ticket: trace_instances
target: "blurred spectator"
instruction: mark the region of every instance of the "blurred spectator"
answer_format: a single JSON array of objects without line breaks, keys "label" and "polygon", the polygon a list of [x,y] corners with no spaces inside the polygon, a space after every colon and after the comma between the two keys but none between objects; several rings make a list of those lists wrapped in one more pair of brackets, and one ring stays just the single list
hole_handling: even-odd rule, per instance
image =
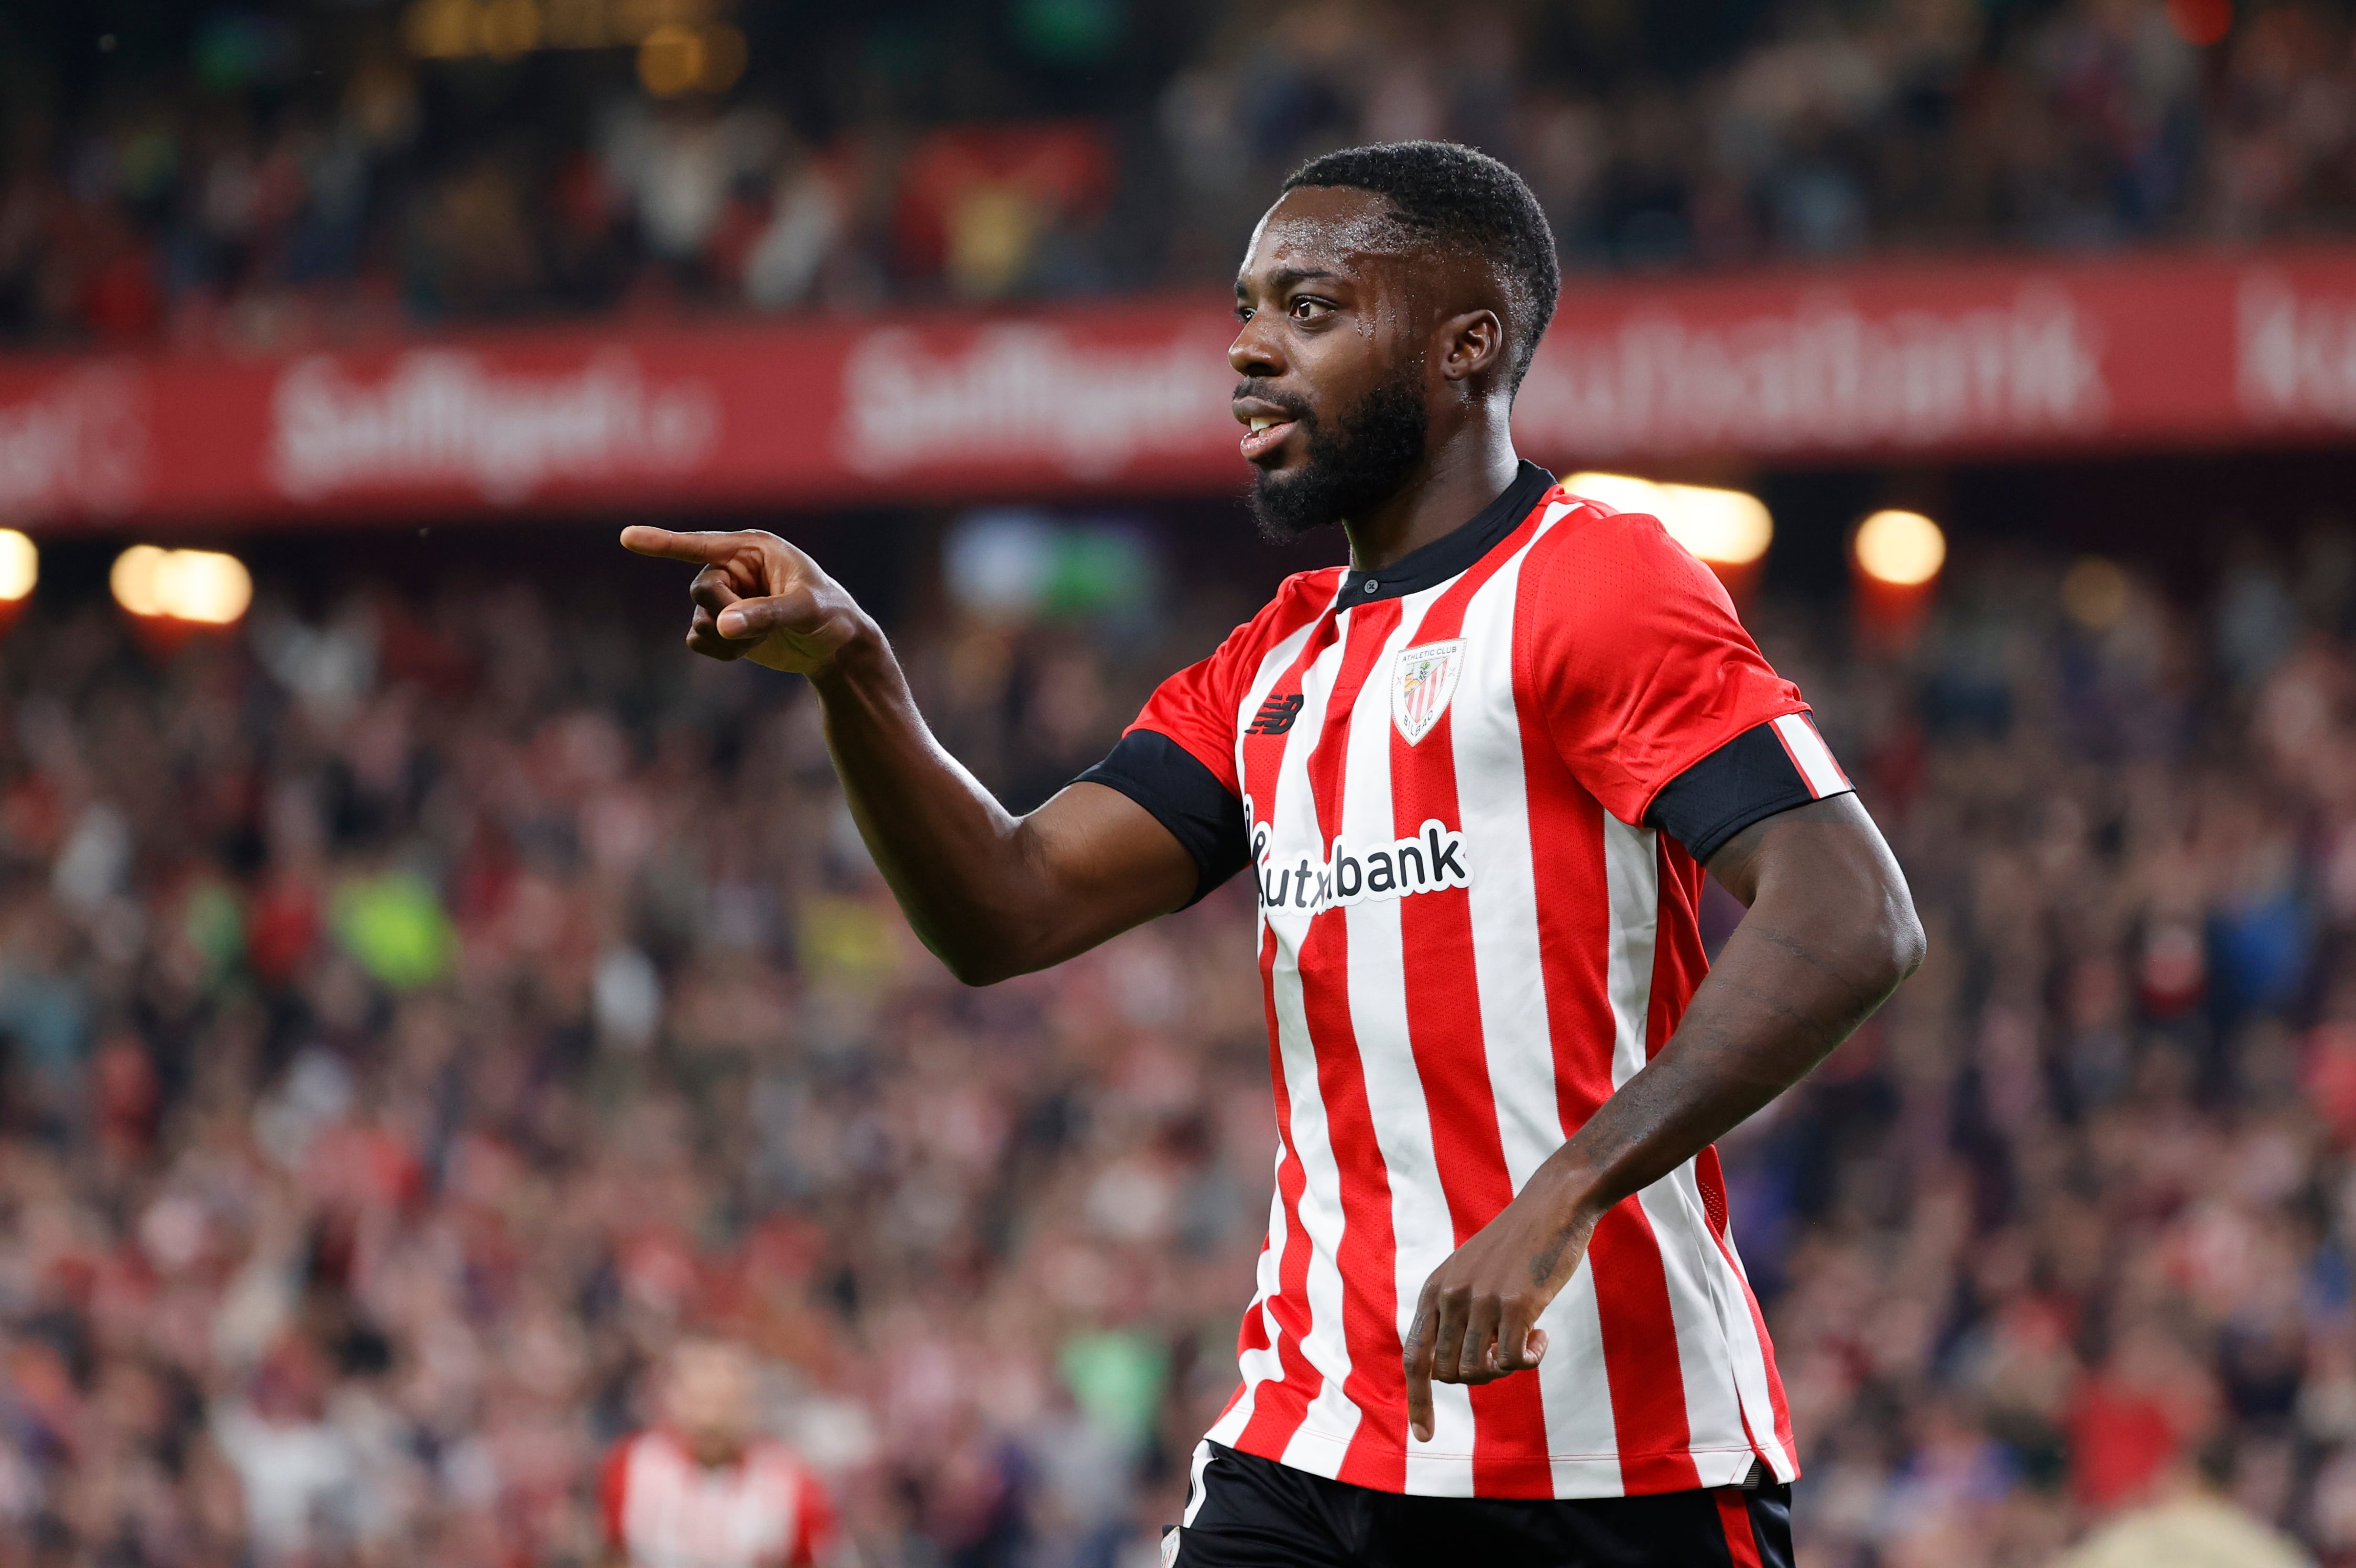
[{"label": "blurred spectator", "polygon": [[[605,1552],[598,1460],[652,1416],[637,1401],[680,1341],[721,1336],[757,1366],[747,1430],[782,1440],[824,1485],[864,1563],[1114,1567],[1150,1557],[1183,1490],[1184,1455],[1233,1390],[1233,1339],[1264,1229],[1273,1136],[1246,891],[1237,886],[1048,973],[965,992],[915,943],[857,840],[798,682],[680,655],[669,588],[651,625],[502,582],[496,598],[454,579],[400,593],[265,595],[245,631],[157,657],[125,640],[111,611],[43,586],[0,665],[0,1561],[588,1566]],[[1922,648],[1904,660],[1850,650],[1827,606],[1762,597],[1751,616],[1772,659],[1804,682],[1903,860],[1933,935],[1932,959],[1869,1029],[1724,1146],[1735,1226],[1779,1346],[1804,1460],[1796,1523],[1813,1568],[1999,1568],[2048,1563],[2113,1520],[2172,1508],[2191,1455],[2231,1452],[2214,1495],[2334,1568],[2356,1568],[2356,614],[2327,536],[2296,572],[2259,556],[2216,574],[2211,602],[2175,602],[2129,564],[2073,596],[2057,563],[1959,559]],[[1100,753],[1144,686],[1226,629],[1219,584],[1190,579],[1161,619],[932,608],[898,628],[918,696],[952,747],[1010,796],[1037,795]]]},{"label": "blurred spectator", "polygon": [[621,1439],[603,1464],[600,1503],[613,1563],[618,1568],[819,1568],[846,1560],[832,1502],[820,1484],[787,1448],[755,1431],[755,1386],[758,1364],[734,1344],[713,1339],[688,1339],[671,1348],[663,1369],[661,1424]]},{"label": "blurred spectator", "polygon": [[2222,1494],[2232,1478],[2231,1455],[2212,1446],[2202,1455],[2201,1476],[2174,1478],[2168,1497],[2118,1517],[2059,1561],[2055,1568],[2152,1568],[2162,1563],[2179,1568],[2305,1568],[2312,1560],[2291,1541],[2255,1520]]},{"label": "blurred spectator", "polygon": [[726,92],[650,98],[623,46],[413,59],[391,48],[377,18],[317,10],[191,13],[101,46],[67,7],[24,37],[21,91],[0,97],[0,341],[108,346],[157,340],[277,349],[380,326],[400,307],[420,320],[566,310],[869,306],[889,300],[989,300],[1155,286],[1224,287],[1248,225],[1303,157],[1349,141],[1445,135],[1498,152],[1531,177],[1574,269],[1722,267],[1888,252],[2308,237],[2356,224],[2356,51],[2345,6],[2279,3],[2236,11],[2224,0],[1884,0],[1837,7],[1784,0],[1719,7],[1709,27],[1676,27],[1625,5],[1445,7],[1398,0],[1293,0],[1286,5],[1021,4],[995,28],[969,8],[932,2],[885,15],[743,12],[751,67]]}]

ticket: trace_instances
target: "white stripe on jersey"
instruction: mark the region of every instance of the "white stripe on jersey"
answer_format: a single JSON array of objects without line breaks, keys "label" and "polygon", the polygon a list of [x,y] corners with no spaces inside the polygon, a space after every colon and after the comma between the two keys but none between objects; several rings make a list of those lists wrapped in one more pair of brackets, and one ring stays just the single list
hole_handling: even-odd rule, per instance
[{"label": "white stripe on jersey", "polygon": [[[1322,1376],[1323,1383],[1282,1457],[1287,1465],[1331,1478],[1337,1471],[1362,1413],[1343,1393],[1351,1365],[1344,1322],[1344,1287],[1337,1262],[1344,1224],[1339,1165],[1332,1148],[1314,1045],[1307,1024],[1297,952],[1312,916],[1290,907],[1263,910],[1263,923],[1281,928],[1272,968],[1273,1005],[1292,1128],[1292,1143],[1305,1177],[1298,1203],[1299,1219],[1312,1244],[1305,1285],[1311,1325],[1300,1350]],[[1308,843],[1319,841],[1315,803],[1306,768],[1312,746],[1290,744],[1284,750],[1272,802],[1263,804],[1278,842]],[[1322,733],[1346,634],[1323,650],[1301,676],[1302,703],[1292,728],[1310,737]]]},{"label": "white stripe on jersey", "polygon": [[[1731,1240],[1725,1238],[1723,1252],[1702,1198],[1694,1161],[1687,1161],[1661,1186],[1675,1187],[1683,1213],[1679,1230],[1692,1239],[1695,1272],[1702,1285],[1714,1320],[1708,1337],[1717,1376],[1724,1376],[1732,1405],[1731,1423],[1722,1411],[1711,1416],[1715,1429],[1739,1427],[1782,1479],[1789,1462],[1775,1434],[1775,1420],[1762,1353],[1743,1283],[1730,1260]],[[1704,1486],[1739,1484],[1747,1473],[1751,1454],[1739,1455],[1744,1472],[1714,1481],[1705,1461],[1698,1456]],[[1689,1412],[1694,1411],[1696,1380],[1689,1373],[1687,1380]],[[1697,1412],[1689,1415],[1696,1432],[1706,1430]]]},{"label": "white stripe on jersey", "polygon": [[[1424,1282],[1453,1251],[1453,1224],[1439,1178],[1430,1112],[1409,1037],[1401,900],[1382,898],[1352,905],[1345,913],[1350,965],[1346,990],[1370,1120],[1390,1183],[1396,1331],[1404,1344]],[[1391,670],[1398,650],[1414,645],[1417,631],[1440,590],[1434,588],[1401,599],[1399,617],[1358,693],[1344,760],[1342,834],[1353,843],[1386,843],[1395,837],[1392,774]],[[1434,1436],[1430,1444],[1409,1442],[1406,1465],[1408,1489],[1422,1495],[1471,1496],[1473,1423],[1469,1389],[1441,1383],[1433,1387]]]},{"label": "white stripe on jersey", "polygon": [[[1564,1140],[1552,1055],[1526,1047],[1530,1021],[1547,1017],[1534,866],[1510,638],[1468,637],[1452,721],[1460,811],[1466,840],[1483,845],[1480,867],[1468,890],[1484,1054],[1510,1184],[1516,1194]],[[1601,1330],[1590,1266],[1585,1260],[1537,1321],[1550,1346],[1538,1372],[1549,1452],[1554,1463],[1557,1494],[1595,1495],[1619,1490],[1615,1424],[1610,1398],[1599,1396],[1597,1374],[1602,1364]],[[1523,566],[1536,541],[1576,507],[1551,505],[1533,539],[1473,595],[1463,618],[1467,628],[1510,625]]]},{"label": "white stripe on jersey", "polygon": [[1776,1480],[1787,1483],[1797,1477],[1797,1462],[1779,1438],[1764,1347],[1751,1315],[1749,1284],[1731,1233],[1717,1237],[1717,1263],[1724,1269],[1719,1308],[1733,1364],[1739,1394],[1750,1436],[1763,1454]]},{"label": "white stripe on jersey", "polygon": [[1852,788],[1808,718],[1794,713],[1772,720],[1776,732],[1816,799],[1822,799],[1847,791]]},{"label": "white stripe on jersey", "polygon": [[[1256,1271],[1256,1294],[1248,1314],[1258,1313],[1269,1345],[1262,1348],[1243,1350],[1238,1358],[1243,1388],[1230,1410],[1212,1428],[1206,1438],[1231,1446],[1247,1427],[1255,1408],[1257,1391],[1262,1383],[1284,1381],[1280,1346],[1284,1330],[1271,1307],[1281,1294],[1281,1261],[1289,1233],[1281,1187],[1281,1168],[1290,1152],[1280,1137],[1275,1159],[1276,1182],[1271,1197],[1269,1234]],[[1323,617],[1306,622],[1272,647],[1260,660],[1236,720],[1235,732],[1240,737],[1248,728],[1266,687],[1298,656]],[[1264,938],[1264,920],[1255,933]]]},{"label": "white stripe on jersey", "polygon": [[1685,1398],[1693,1458],[1703,1487],[1738,1485],[1747,1475],[1754,1457],[1744,1426],[1726,1338],[1726,1325],[1713,1299],[1710,1273],[1702,1252],[1709,1249],[1708,1222],[1693,1184],[1693,1163],[1688,1160],[1667,1176],[1643,1190],[1638,1197],[1652,1226],[1666,1282]]},{"label": "white stripe on jersey", "polygon": [[1659,893],[1655,831],[1625,824],[1600,808],[1611,927],[1607,954],[1607,989],[1616,1025],[1611,1083],[1615,1090],[1645,1065],[1658,917]]}]

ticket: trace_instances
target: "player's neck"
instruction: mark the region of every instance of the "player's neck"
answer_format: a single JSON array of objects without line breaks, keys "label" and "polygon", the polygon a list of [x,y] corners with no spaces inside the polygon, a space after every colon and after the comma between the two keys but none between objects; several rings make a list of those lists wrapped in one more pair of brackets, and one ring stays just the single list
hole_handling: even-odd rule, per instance
[{"label": "player's neck", "polygon": [[1520,464],[1504,422],[1472,421],[1430,450],[1413,476],[1384,504],[1363,518],[1345,521],[1352,567],[1362,572],[1377,572],[1471,521],[1514,482]]}]

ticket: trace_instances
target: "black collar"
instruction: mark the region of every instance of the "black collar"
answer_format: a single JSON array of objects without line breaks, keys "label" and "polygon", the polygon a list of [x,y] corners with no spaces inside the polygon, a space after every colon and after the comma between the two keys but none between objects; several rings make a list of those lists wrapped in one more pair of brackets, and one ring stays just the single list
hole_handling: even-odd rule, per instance
[{"label": "black collar", "polygon": [[1365,575],[1354,569],[1345,574],[1336,607],[1342,609],[1419,592],[1447,581],[1468,570],[1518,526],[1557,481],[1550,473],[1524,459],[1512,484],[1471,521],[1376,573]]}]

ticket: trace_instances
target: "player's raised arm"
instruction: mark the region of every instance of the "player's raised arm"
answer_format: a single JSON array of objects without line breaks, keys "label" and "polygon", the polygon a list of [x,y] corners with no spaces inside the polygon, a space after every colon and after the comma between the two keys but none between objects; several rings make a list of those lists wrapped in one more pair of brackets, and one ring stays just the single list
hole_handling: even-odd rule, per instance
[{"label": "player's raised arm", "polygon": [[920,715],[887,639],[851,596],[805,553],[768,532],[680,532],[640,525],[624,530],[621,542],[636,553],[697,564],[689,648],[717,660],[744,659],[809,678],[822,707],[825,735],[852,813],[875,860],[919,936],[963,982],[980,984],[1052,964],[1188,901],[1201,879],[1196,860],[1155,817],[1116,789],[1077,782],[1028,815],[1014,817],[937,743]]}]

